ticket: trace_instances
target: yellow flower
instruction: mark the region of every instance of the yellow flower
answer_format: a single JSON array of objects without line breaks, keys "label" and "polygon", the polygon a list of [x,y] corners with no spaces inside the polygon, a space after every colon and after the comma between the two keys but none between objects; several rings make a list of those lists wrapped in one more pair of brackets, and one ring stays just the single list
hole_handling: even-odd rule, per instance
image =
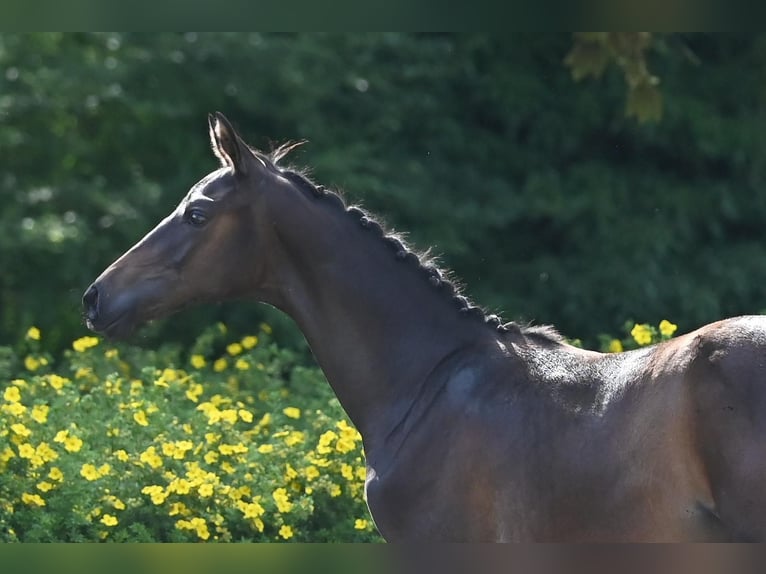
[{"label": "yellow flower", "polygon": [[200,539],[207,540],[210,536],[206,521],[202,518],[198,517],[187,520],[180,520],[176,522],[176,527],[181,530],[186,529],[195,531],[197,535]]},{"label": "yellow flower", "polygon": [[362,481],[366,480],[367,476],[367,470],[365,466],[359,466],[356,471],[356,473],[358,480]]},{"label": "yellow flower", "polygon": [[224,455],[239,454],[243,454],[249,451],[248,447],[241,443],[236,444],[223,444],[219,445],[218,449],[220,453]]},{"label": "yellow flower", "polygon": [[301,415],[301,412],[299,408],[293,407],[284,407],[283,412],[287,417],[295,419],[299,419]]},{"label": "yellow flower", "polygon": [[345,420],[341,420],[336,423],[336,427],[340,430],[341,437],[346,437],[352,440],[356,441],[361,440],[361,436],[357,430],[352,426],[348,424]]},{"label": "yellow flower", "polygon": [[51,462],[57,459],[58,455],[55,450],[53,450],[47,442],[42,442],[36,447],[35,454],[44,462]]},{"label": "yellow flower", "polygon": [[183,478],[177,478],[170,482],[167,488],[168,492],[175,492],[182,495],[187,494],[191,492],[191,483],[187,480]]},{"label": "yellow flower", "polygon": [[30,371],[34,371],[38,369],[41,365],[41,361],[30,355],[28,355],[24,361],[25,368]]},{"label": "yellow flower", "polygon": [[17,435],[21,437],[30,437],[31,432],[26,426],[20,423],[15,423],[10,427],[13,432]]},{"label": "yellow flower", "polygon": [[144,494],[149,495],[153,504],[157,505],[161,505],[167,498],[167,494],[163,488],[163,487],[156,485],[149,485],[142,488],[141,492]]},{"label": "yellow flower", "polygon": [[26,407],[20,403],[12,403],[8,404],[4,404],[0,409],[4,412],[12,415],[13,416],[20,416],[27,411]]},{"label": "yellow flower", "polygon": [[257,502],[247,503],[243,501],[237,501],[237,508],[242,512],[245,519],[255,519],[261,516],[265,513],[265,509]]},{"label": "yellow flower", "polygon": [[28,505],[33,505],[41,507],[46,505],[45,501],[37,494],[32,494],[24,492],[21,497],[22,502]]},{"label": "yellow flower", "polygon": [[630,334],[639,345],[643,346],[651,343],[652,337],[652,333],[649,325],[645,324],[635,324]]},{"label": "yellow flower", "polygon": [[237,422],[238,414],[236,409],[227,409],[220,412],[220,418],[225,422],[232,425]]},{"label": "yellow flower", "polygon": [[278,511],[282,513],[289,513],[292,509],[293,503],[289,501],[289,496],[285,488],[277,488],[272,494],[272,498],[273,498],[277,506]]},{"label": "yellow flower", "polygon": [[320,436],[316,450],[320,454],[327,454],[331,452],[330,444],[339,437],[333,430],[328,430]]},{"label": "yellow flower", "polygon": [[51,479],[59,482],[63,480],[64,476],[62,472],[59,468],[55,467],[52,467],[48,475],[50,479]]},{"label": "yellow flower", "polygon": [[111,503],[112,507],[118,510],[124,510],[126,507],[125,503],[113,495],[105,496],[105,500]]},{"label": "yellow flower", "polygon": [[127,452],[123,449],[119,449],[119,450],[113,452],[114,457],[118,459],[118,460],[122,462],[126,462],[129,460],[129,456]]},{"label": "yellow flower", "polygon": [[182,515],[187,513],[188,509],[184,503],[180,502],[172,503],[168,512],[169,516],[172,516],[180,514]]},{"label": "yellow flower", "polygon": [[341,476],[347,480],[350,481],[354,480],[353,468],[350,464],[342,463],[341,468]]},{"label": "yellow flower", "polygon": [[337,440],[336,445],[336,450],[340,453],[346,453],[351,451],[356,448],[356,443],[350,437],[342,436]]},{"label": "yellow flower", "polygon": [[218,461],[219,457],[219,453],[214,451],[209,451],[204,455],[204,459],[206,463],[211,465],[216,463]]},{"label": "yellow flower", "polygon": [[28,329],[28,330],[26,334],[26,338],[29,339],[39,341],[41,337],[41,333],[38,327],[33,326]]},{"label": "yellow flower", "polygon": [[285,467],[286,469],[284,476],[284,480],[286,481],[290,481],[298,477],[298,473],[288,462]]},{"label": "yellow flower", "polygon": [[31,417],[37,422],[41,424],[46,423],[49,410],[49,408],[47,405],[37,405],[31,409]]},{"label": "yellow flower", "polygon": [[149,446],[144,452],[143,451],[139,457],[140,462],[147,464],[152,468],[157,469],[163,465],[162,459],[156,451],[156,449],[154,446]]},{"label": "yellow flower", "polygon": [[148,422],[146,414],[142,409],[133,414],[133,418],[135,422],[141,426],[148,426],[149,422]]},{"label": "yellow flower", "polygon": [[[0,454],[0,462],[5,463],[9,462],[8,461],[16,456],[14,452],[10,447],[6,446],[4,450]],[[21,448],[21,446],[18,447]]]},{"label": "yellow flower", "polygon": [[75,373],[75,378],[77,379],[84,378],[88,377],[92,375],[92,368],[88,367],[79,367]]},{"label": "yellow flower", "polygon": [[611,353],[616,353],[623,352],[624,348],[620,340],[616,339],[612,339],[609,343],[607,351]]},{"label": "yellow flower", "polygon": [[22,444],[18,445],[18,450],[20,458],[31,459],[35,454],[35,448],[31,445],[27,443]]},{"label": "yellow flower", "polygon": [[263,454],[267,454],[272,453],[274,449],[273,445],[269,444],[262,444],[257,449],[259,453]]},{"label": "yellow flower", "polygon": [[82,465],[80,473],[85,479],[89,481],[94,481],[101,477],[100,476],[98,469],[92,464],[87,463]]},{"label": "yellow flower", "polygon": [[199,354],[195,354],[190,357],[190,364],[196,369],[203,369],[206,365],[206,361],[204,356]]},{"label": "yellow flower", "polygon": [[318,469],[314,465],[310,465],[304,469],[304,474],[307,480],[311,481],[319,477],[320,473]]},{"label": "yellow flower", "polygon": [[198,492],[201,497],[207,497],[212,496],[213,492],[214,492],[214,488],[212,484],[205,483],[199,486]]},{"label": "yellow flower", "polygon": [[226,347],[227,351],[231,356],[235,356],[241,354],[243,350],[243,348],[241,344],[237,343],[231,343]]},{"label": "yellow flower", "polygon": [[115,349],[109,349],[105,351],[104,356],[108,359],[117,358],[119,354],[117,350]]},{"label": "yellow flower", "polygon": [[235,363],[235,368],[238,370],[242,370],[242,371],[250,369],[250,364],[244,359],[243,358],[239,358]]},{"label": "yellow flower", "polygon": [[157,386],[161,387],[168,388],[169,386],[168,382],[161,376],[154,381],[154,385]]},{"label": "yellow flower", "polygon": [[284,439],[286,446],[294,446],[303,443],[305,440],[305,434],[300,431],[291,431]]},{"label": "yellow flower", "polygon": [[227,360],[224,358],[219,358],[214,362],[213,367],[214,371],[217,372],[221,372],[225,370],[227,368],[228,364]]},{"label": "yellow flower", "polygon": [[342,491],[340,485],[332,483],[330,487],[330,493],[331,497],[337,497],[341,495]]},{"label": "yellow flower", "polygon": [[255,347],[258,343],[258,336],[247,336],[243,338],[241,343],[244,348],[249,350]]},{"label": "yellow flower", "polygon": [[69,383],[70,380],[55,374],[50,374],[48,377],[48,381],[52,388],[56,390],[61,390],[65,384]]},{"label": "yellow flower", "polygon": [[203,386],[198,383],[193,383],[185,392],[185,396],[191,401],[196,403],[203,392]]},{"label": "yellow flower", "polygon": [[355,521],[354,528],[358,530],[363,530],[367,529],[368,525],[368,521],[365,519],[356,519]]},{"label": "yellow flower", "polygon": [[241,420],[247,423],[252,423],[253,421],[253,414],[249,411],[245,409],[239,409],[238,414]]},{"label": "yellow flower", "polygon": [[289,539],[293,537],[293,531],[291,527],[287,525],[283,525],[280,529],[279,531],[279,535],[285,540]]},{"label": "yellow flower", "polygon": [[182,460],[185,456],[187,451],[191,450],[194,446],[192,442],[187,440],[183,440],[181,441],[176,441],[162,444],[162,448],[163,454],[168,457],[171,457],[177,460]]},{"label": "yellow flower", "polygon": [[115,526],[118,524],[118,520],[115,516],[108,514],[104,514],[100,521],[102,523],[107,526]]},{"label": "yellow flower", "polygon": [[174,369],[169,368],[165,368],[162,372],[161,377],[166,381],[171,382],[176,381],[179,377],[178,371]]},{"label": "yellow flower", "polygon": [[267,426],[271,423],[271,414],[267,413],[262,416],[262,417],[257,424],[258,427],[262,427]]},{"label": "yellow flower", "polygon": [[47,492],[53,488],[54,488],[54,485],[46,481],[39,482],[36,486],[39,490],[43,492]]},{"label": "yellow flower", "polygon": [[21,396],[19,388],[15,386],[10,386],[5,389],[3,396],[5,401],[12,403],[16,403],[21,400]]},{"label": "yellow flower", "polygon": [[674,334],[677,329],[677,325],[672,323],[667,320],[663,319],[659,325],[659,330],[663,337],[670,337]]},{"label": "yellow flower", "polygon": [[99,344],[99,340],[97,337],[90,336],[86,336],[76,340],[72,343],[73,349],[78,352],[82,352]]},{"label": "yellow flower", "polygon": [[64,441],[64,448],[69,452],[78,452],[81,448],[84,442],[79,438],[75,436],[68,436]]}]

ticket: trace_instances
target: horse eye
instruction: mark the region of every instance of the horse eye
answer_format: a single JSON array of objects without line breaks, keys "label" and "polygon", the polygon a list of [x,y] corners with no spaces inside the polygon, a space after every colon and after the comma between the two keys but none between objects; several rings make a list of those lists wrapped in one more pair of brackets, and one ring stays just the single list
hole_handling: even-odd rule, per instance
[{"label": "horse eye", "polygon": [[207,222],[207,216],[199,209],[191,209],[185,213],[185,218],[187,222],[194,226],[200,226]]}]

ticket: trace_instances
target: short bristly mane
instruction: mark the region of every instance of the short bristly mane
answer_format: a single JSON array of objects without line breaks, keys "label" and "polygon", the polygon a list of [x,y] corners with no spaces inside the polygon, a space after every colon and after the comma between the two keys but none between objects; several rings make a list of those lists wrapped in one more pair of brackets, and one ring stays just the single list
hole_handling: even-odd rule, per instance
[{"label": "short bristly mane", "polygon": [[283,143],[267,156],[276,170],[296,187],[313,198],[323,198],[334,204],[348,215],[357,219],[360,225],[373,231],[390,247],[394,256],[399,260],[416,266],[424,274],[424,278],[435,288],[452,298],[458,311],[482,320],[489,326],[501,332],[518,332],[528,337],[556,343],[563,342],[563,337],[551,326],[520,326],[514,322],[503,323],[498,315],[487,313],[463,295],[461,287],[452,276],[451,272],[439,267],[428,251],[419,253],[410,248],[401,235],[391,231],[376,218],[357,205],[348,206],[341,194],[314,183],[305,172],[293,167],[282,167],[277,165],[288,153],[306,141]]}]

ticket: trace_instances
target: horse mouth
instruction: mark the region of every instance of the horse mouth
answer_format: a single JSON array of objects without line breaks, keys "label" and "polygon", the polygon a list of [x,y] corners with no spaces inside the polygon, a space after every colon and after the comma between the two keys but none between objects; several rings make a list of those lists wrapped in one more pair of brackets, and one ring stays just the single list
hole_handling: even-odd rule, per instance
[{"label": "horse mouth", "polygon": [[96,333],[111,339],[123,339],[129,336],[135,330],[135,322],[127,320],[130,313],[126,311],[118,315],[109,321],[103,324],[86,317],[85,322],[87,328]]}]

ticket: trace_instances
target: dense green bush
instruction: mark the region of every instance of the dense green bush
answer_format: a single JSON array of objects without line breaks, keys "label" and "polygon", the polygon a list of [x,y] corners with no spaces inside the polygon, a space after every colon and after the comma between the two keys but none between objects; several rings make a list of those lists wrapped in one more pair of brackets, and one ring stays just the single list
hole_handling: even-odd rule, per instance
[{"label": "dense green bush", "polygon": [[204,333],[188,353],[167,348],[155,353],[128,346],[114,347],[94,337],[78,338],[59,365],[53,365],[37,328],[31,329],[19,351],[21,373],[0,387],[0,540],[7,541],[283,541],[379,541],[363,499],[365,471],[360,436],[350,424],[318,369],[298,366],[293,352],[277,349],[269,340],[269,327],[263,324],[259,333],[232,342],[222,325]]},{"label": "dense green bush", "polygon": [[[291,161],[312,167],[316,180],[342,189],[405,232],[421,247],[432,246],[466,283],[473,298],[508,317],[554,324],[594,346],[598,333],[611,332],[641,309],[641,316],[654,322],[671,314],[686,329],[724,316],[766,308],[766,266],[762,265],[762,230],[766,215],[766,148],[763,144],[765,35],[658,35],[645,55],[659,80],[665,109],[661,123],[640,125],[625,116],[625,79],[621,71],[610,67],[599,80],[574,81],[564,61],[573,44],[569,34],[449,35],[371,34],[0,34],[0,195],[0,344],[10,344],[34,320],[45,330],[51,350],[63,348],[78,332],[80,294],[95,276],[173,207],[190,185],[216,165],[208,149],[205,114],[214,109],[224,110],[253,144],[266,148],[274,141],[309,139]],[[190,343],[203,326],[221,320],[241,331],[265,318],[261,307],[224,306],[193,310],[150,331],[140,342],[149,348],[166,339]],[[290,323],[269,315],[279,339],[300,340]]]}]

